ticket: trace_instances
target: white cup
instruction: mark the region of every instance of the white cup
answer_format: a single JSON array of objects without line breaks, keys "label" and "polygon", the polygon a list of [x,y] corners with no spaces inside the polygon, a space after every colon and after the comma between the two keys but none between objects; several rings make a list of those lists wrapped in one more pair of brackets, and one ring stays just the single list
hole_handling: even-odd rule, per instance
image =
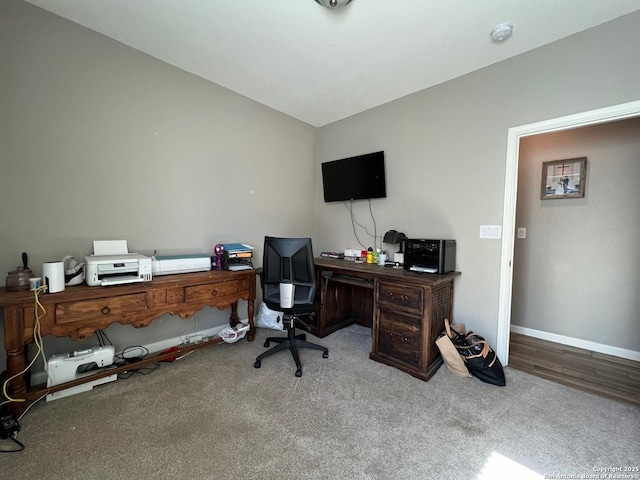
[{"label": "white cup", "polygon": [[386,254],[382,253],[379,254],[378,265],[384,266],[386,264],[387,256]]},{"label": "white cup", "polygon": [[30,279],[29,277],[30,290],[33,291],[37,290],[42,285],[42,281],[41,277],[31,277]]},{"label": "white cup", "polygon": [[290,283],[280,283],[280,306],[283,308],[292,308],[294,304],[295,285]]}]

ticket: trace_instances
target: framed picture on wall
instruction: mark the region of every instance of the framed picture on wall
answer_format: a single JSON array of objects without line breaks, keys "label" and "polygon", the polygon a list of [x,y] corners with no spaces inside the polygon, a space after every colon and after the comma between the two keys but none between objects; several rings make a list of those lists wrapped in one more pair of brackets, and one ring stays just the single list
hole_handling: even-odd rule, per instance
[{"label": "framed picture on wall", "polygon": [[541,191],[541,200],[552,199],[583,198],[585,195],[586,175],[587,157],[582,157],[578,158],[549,161],[543,162],[542,168]]}]

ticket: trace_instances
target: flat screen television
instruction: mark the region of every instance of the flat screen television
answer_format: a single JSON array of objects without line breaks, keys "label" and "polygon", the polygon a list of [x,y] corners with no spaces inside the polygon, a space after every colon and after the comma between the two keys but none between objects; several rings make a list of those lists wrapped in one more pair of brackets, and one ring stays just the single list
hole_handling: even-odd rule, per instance
[{"label": "flat screen television", "polygon": [[322,170],[324,201],[328,202],[378,198],[386,198],[386,184],[384,158],[384,151],[371,153],[337,160],[321,163]]}]

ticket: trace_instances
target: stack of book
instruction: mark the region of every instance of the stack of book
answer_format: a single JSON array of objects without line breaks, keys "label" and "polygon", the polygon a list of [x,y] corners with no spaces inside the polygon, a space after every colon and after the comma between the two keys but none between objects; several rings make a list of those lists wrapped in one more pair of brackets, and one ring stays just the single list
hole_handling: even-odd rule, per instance
[{"label": "stack of book", "polygon": [[234,271],[253,269],[252,259],[254,247],[246,244],[238,243],[224,243],[224,265],[227,270]]},{"label": "stack of book", "polygon": [[342,258],[348,261],[352,261],[362,263],[367,263],[367,250],[346,249]]}]

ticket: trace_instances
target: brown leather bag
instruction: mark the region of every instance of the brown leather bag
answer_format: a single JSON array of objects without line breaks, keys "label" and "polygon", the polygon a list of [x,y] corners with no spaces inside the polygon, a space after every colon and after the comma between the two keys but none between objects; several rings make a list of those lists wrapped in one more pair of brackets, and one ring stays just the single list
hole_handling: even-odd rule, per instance
[{"label": "brown leather bag", "polygon": [[[502,365],[495,352],[481,335],[471,331],[461,333],[450,329],[446,328],[446,333],[464,362],[470,374],[484,382],[499,386],[506,386],[506,379]],[[447,323],[445,319],[445,328]]]},{"label": "brown leather bag", "polygon": [[449,319],[444,319],[445,329],[436,340],[436,344],[440,351],[444,362],[447,367],[454,375],[462,377],[470,377],[472,376],[469,371],[464,360],[451,340],[455,334],[464,334],[465,330],[465,324],[460,324],[450,325]]}]

